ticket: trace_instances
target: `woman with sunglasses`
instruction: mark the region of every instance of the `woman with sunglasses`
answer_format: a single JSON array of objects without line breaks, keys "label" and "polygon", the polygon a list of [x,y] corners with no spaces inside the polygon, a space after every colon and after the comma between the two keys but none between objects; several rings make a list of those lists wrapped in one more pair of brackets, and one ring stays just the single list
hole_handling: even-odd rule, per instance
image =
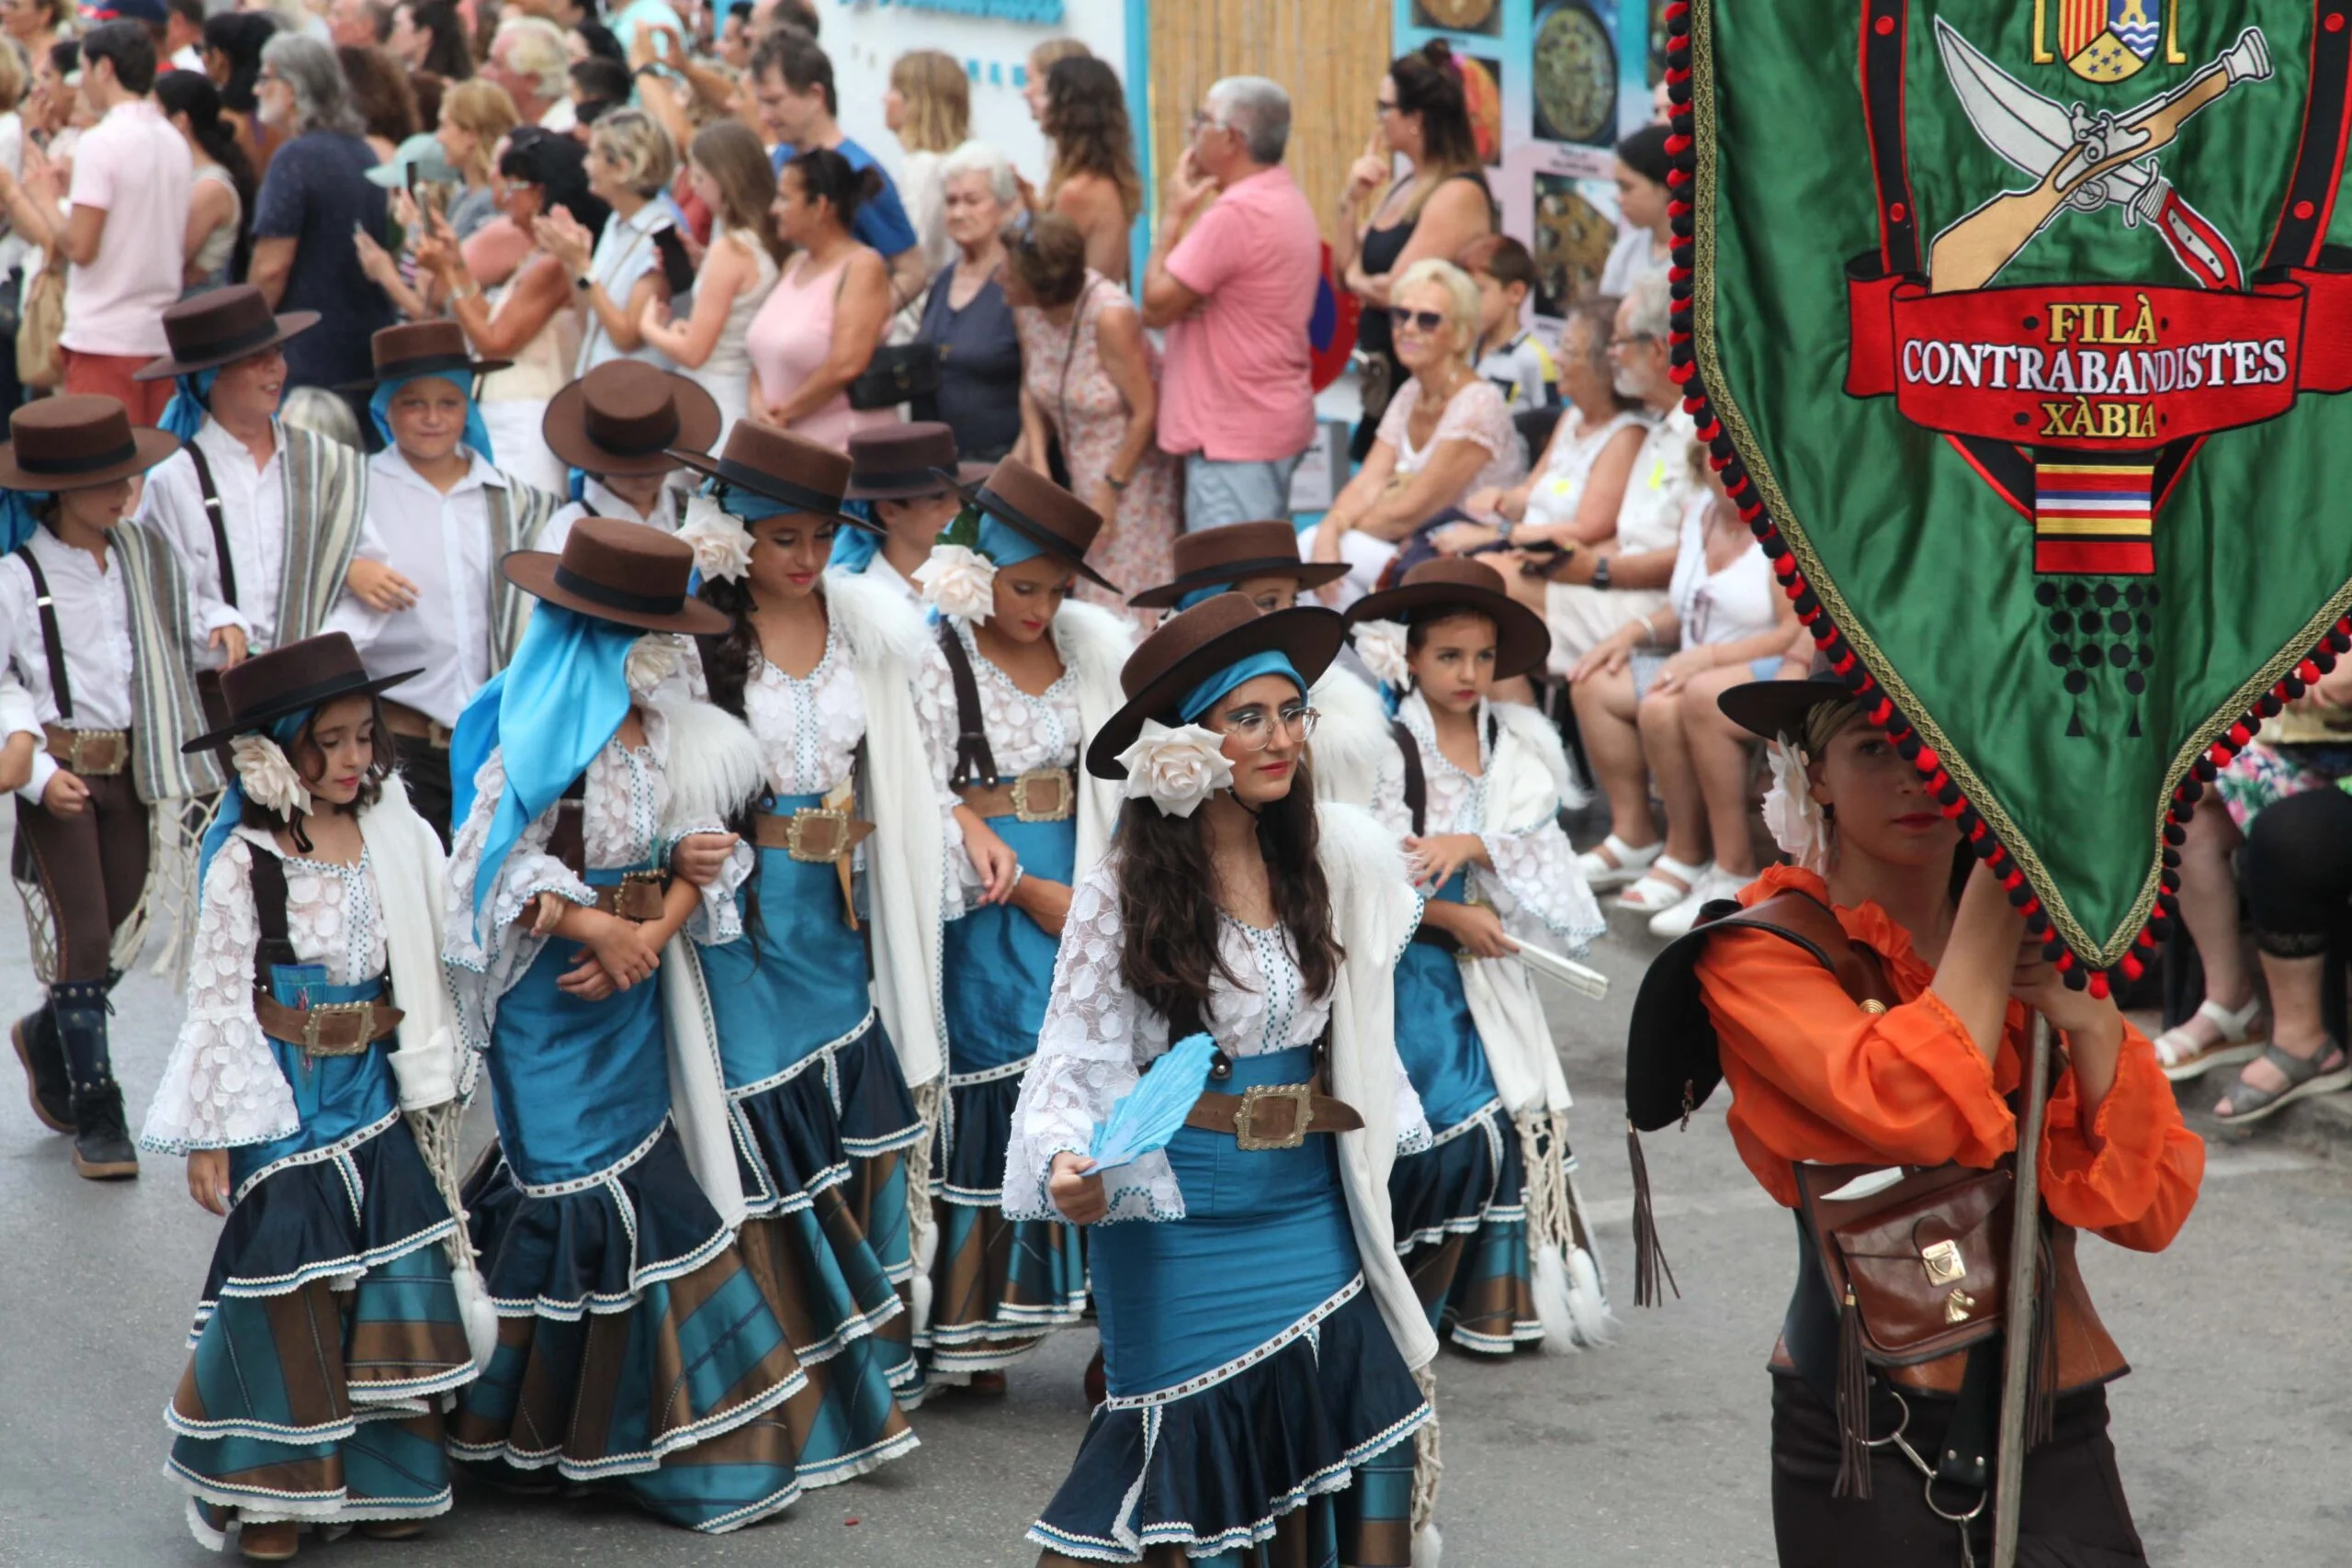
[{"label": "woman with sunglasses", "polygon": [[1323,591],[1326,601],[1344,604],[1374,589],[1401,541],[1478,488],[1515,486],[1525,474],[1525,454],[1499,390],[1476,375],[1469,359],[1478,337],[1478,295],[1471,279],[1451,262],[1431,258],[1414,263],[1396,279],[1388,313],[1399,358],[1411,376],[1391,399],[1370,453],[1318,526],[1310,559],[1349,564],[1349,576]]}]

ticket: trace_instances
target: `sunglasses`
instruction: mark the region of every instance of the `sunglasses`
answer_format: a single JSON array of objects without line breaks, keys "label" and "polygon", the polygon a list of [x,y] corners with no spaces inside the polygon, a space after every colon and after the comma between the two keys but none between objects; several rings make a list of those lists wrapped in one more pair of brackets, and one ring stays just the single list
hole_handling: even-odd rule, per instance
[{"label": "sunglasses", "polygon": [[1395,329],[1398,331],[1413,328],[1424,333],[1436,333],[1447,325],[1448,318],[1443,312],[1430,310],[1414,310],[1400,307],[1391,307],[1389,312]]}]

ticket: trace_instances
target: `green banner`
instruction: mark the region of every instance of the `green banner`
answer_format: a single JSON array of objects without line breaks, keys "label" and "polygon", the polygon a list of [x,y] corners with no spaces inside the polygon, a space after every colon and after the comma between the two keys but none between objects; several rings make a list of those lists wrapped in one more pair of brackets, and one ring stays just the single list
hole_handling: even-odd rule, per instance
[{"label": "green banner", "polygon": [[1947,807],[1990,831],[2023,874],[2019,889],[2088,970],[2124,961],[2171,882],[2162,862],[2177,792],[2244,743],[2248,722],[2315,679],[2352,600],[2352,512],[2336,460],[2351,456],[2352,258],[2334,248],[2352,51],[2342,0],[1915,0],[1726,5],[1698,0],[1678,17],[1670,80],[1690,93],[1683,160],[1690,290],[1679,372],[1751,520],[1833,656],[1850,652],[1958,788]]}]

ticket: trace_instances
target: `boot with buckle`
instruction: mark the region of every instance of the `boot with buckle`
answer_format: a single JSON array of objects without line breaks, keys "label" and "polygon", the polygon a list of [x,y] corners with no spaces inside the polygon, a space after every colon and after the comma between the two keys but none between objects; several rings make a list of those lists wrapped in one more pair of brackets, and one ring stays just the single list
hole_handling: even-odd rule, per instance
[{"label": "boot with buckle", "polygon": [[11,1031],[12,1044],[27,1077],[29,1105],[39,1121],[54,1133],[70,1134],[75,1131],[70,1082],[65,1057],[51,1008],[45,1000],[41,1007],[15,1022]]},{"label": "boot with buckle", "polygon": [[136,1152],[128,1134],[121,1091],[111,1074],[107,1020],[110,1010],[105,982],[61,982],[51,987],[51,1007],[69,1074],[75,1130],[73,1160],[76,1172],[85,1179],[102,1180],[135,1178],[139,1172]]}]

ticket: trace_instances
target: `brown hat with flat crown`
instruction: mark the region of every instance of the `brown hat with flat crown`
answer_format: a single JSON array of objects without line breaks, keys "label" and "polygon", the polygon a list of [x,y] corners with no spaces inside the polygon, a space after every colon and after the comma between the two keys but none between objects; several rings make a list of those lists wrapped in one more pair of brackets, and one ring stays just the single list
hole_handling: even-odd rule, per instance
[{"label": "brown hat with flat crown", "polygon": [[1336,612],[1317,606],[1301,606],[1263,615],[1248,598],[1222,593],[1168,619],[1139,644],[1123,666],[1120,682],[1128,702],[1106,720],[1086,749],[1087,772],[1103,779],[1125,779],[1127,770],[1117,759],[1136,739],[1147,720],[1173,721],[1183,695],[1217,671],[1257,653],[1282,652],[1300,676],[1310,684],[1320,677],[1347,638],[1347,620]]},{"label": "brown hat with flat crown", "polygon": [[378,330],[370,339],[373,376],[338,387],[339,391],[367,391],[383,383],[415,376],[443,374],[469,378],[511,367],[512,359],[475,359],[461,325],[453,320],[439,319],[397,324]]},{"label": "brown hat with flat crown", "polygon": [[218,729],[183,743],[183,752],[192,755],[219,746],[239,735],[262,729],[283,716],[345,697],[373,694],[421,673],[416,668],[377,678],[369,676],[349,636],[340,631],[321,634],[256,655],[220,672],[220,694],[229,719]]},{"label": "brown hat with flat crown", "polygon": [[1008,457],[998,463],[978,483],[957,482],[956,489],[966,500],[1074,568],[1081,576],[1115,593],[1125,592],[1088,565],[1083,558],[1102,526],[1102,517],[1077,497],[1018,458]]},{"label": "brown hat with flat crown", "polygon": [[1128,602],[1135,608],[1167,608],[1201,588],[1229,587],[1252,578],[1279,577],[1294,579],[1302,591],[1325,585],[1347,574],[1348,564],[1310,562],[1300,559],[1297,533],[1290,524],[1276,520],[1227,525],[1179,536],[1173,543],[1173,580],[1134,594]]},{"label": "brown hat with flat crown", "polygon": [[675,537],[643,525],[591,515],[574,522],[560,556],[543,551],[514,551],[502,558],[501,570],[510,581],[541,600],[586,615],[645,630],[718,636],[734,624],[727,615],[686,592],[695,564],[694,548]]},{"label": "brown hat with flat crown", "polygon": [[1411,621],[1420,612],[1453,610],[1484,615],[1494,622],[1497,637],[1494,677],[1501,681],[1538,669],[1551,653],[1550,633],[1542,615],[1510,597],[1501,573],[1480,560],[1439,556],[1410,570],[1398,586],[1358,600],[1346,613],[1351,625],[1374,620]]},{"label": "brown hat with flat crown", "polygon": [[11,441],[0,445],[0,490],[51,493],[107,485],[153,468],[179,449],[181,441],[165,432],[130,425],[124,404],[112,397],[96,394],[66,394],[35,400],[16,409],[9,416]]},{"label": "brown hat with flat crown", "polygon": [[207,291],[167,306],[160,315],[170,351],[134,372],[133,379],[143,382],[214,368],[259,353],[314,326],[322,318],[320,312],[303,310],[276,315],[259,288],[249,284],[235,284]]},{"label": "brown hat with flat crown", "polygon": [[653,475],[666,473],[679,466],[670,448],[705,449],[717,438],[724,420],[713,395],[692,379],[636,360],[617,359],[599,366],[560,389],[549,401],[542,420],[542,437],[555,456],[569,466],[597,475]]},{"label": "brown hat with flat crown", "polygon": [[839,450],[797,434],[747,420],[739,420],[729,430],[723,452],[718,457],[682,446],[671,449],[670,457],[729,487],[740,488],[779,502],[794,512],[878,532],[880,525],[845,514],[840,508],[851,474],[851,459]]},{"label": "brown hat with flat crown", "polygon": [[846,443],[854,471],[845,497],[850,500],[910,500],[954,493],[957,483],[977,483],[988,475],[989,465],[959,463],[959,450],[953,429],[942,422],[918,421],[854,432]]}]

